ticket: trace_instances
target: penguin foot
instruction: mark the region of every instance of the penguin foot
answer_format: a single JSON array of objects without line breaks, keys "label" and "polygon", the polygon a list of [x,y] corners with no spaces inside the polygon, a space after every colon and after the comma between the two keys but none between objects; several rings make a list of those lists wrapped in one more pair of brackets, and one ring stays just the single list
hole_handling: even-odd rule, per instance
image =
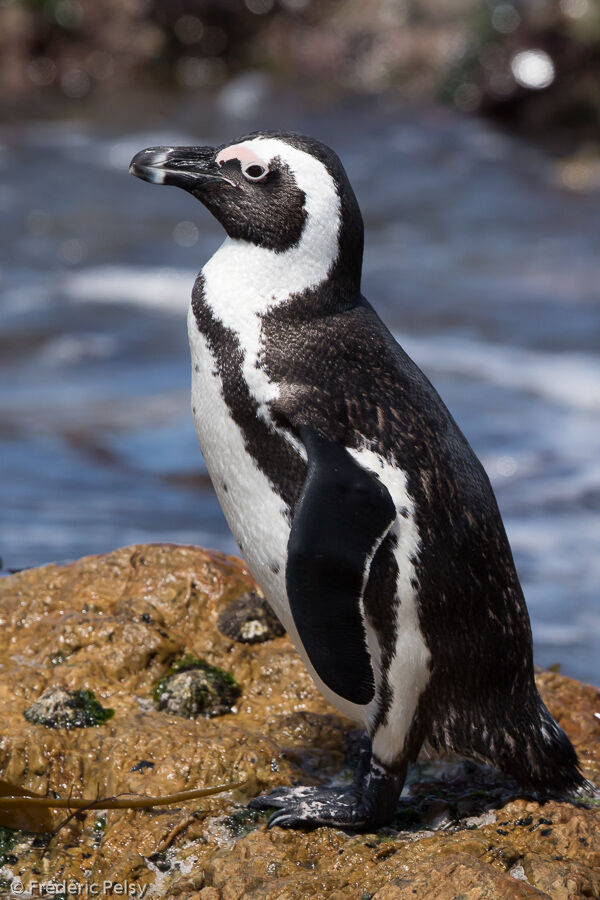
[{"label": "penguin foot", "polygon": [[358,831],[373,830],[387,824],[392,820],[404,781],[406,769],[396,772],[389,771],[372,758],[368,772],[364,771],[365,759],[360,762],[353,784],[346,788],[324,788],[312,786],[279,787],[264,795],[255,798],[249,803],[250,808],[262,811],[275,808],[267,823],[267,827],[309,827],[328,826]]},{"label": "penguin foot", "polygon": [[299,786],[289,788],[281,787],[252,800],[249,805],[252,809],[263,810],[275,808],[275,812],[270,816],[267,825],[270,830],[273,826],[287,827],[306,826],[310,827],[327,826],[357,830],[370,827],[370,818],[360,799],[350,788],[342,789],[328,789],[316,787]]}]

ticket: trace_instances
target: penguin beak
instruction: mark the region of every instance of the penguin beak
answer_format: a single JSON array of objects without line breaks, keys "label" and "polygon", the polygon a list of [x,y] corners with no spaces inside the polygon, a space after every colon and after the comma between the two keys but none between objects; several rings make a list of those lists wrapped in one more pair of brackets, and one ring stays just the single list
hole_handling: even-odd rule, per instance
[{"label": "penguin beak", "polygon": [[232,185],[231,181],[223,176],[215,159],[217,149],[210,147],[153,147],[138,152],[130,162],[129,172],[137,177],[154,184],[174,185],[193,192],[206,186],[226,183]]}]

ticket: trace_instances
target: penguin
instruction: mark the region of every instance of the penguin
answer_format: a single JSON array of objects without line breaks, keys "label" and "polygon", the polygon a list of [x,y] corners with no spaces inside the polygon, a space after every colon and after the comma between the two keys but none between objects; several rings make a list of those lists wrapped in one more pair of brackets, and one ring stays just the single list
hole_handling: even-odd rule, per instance
[{"label": "penguin", "polygon": [[274,809],[268,827],[326,826],[369,831],[392,822],[408,768],[423,746],[486,762],[512,777],[525,793],[562,799],[586,785],[572,744],[543,703],[535,685],[530,620],[495,497],[485,471],[432,384],[397,342],[361,292],[363,221],[356,197],[337,154],[319,141],[291,132],[256,132],[219,147],[154,147],[138,152],[129,171],[147,182],[182,187],[203,203],[224,228],[226,240],[203,267],[194,285],[188,323],[192,368],[192,408],[200,447],[228,524],[253,575],[324,697],[367,732],[353,782],[347,787],[281,786],[250,801],[252,809]]}]

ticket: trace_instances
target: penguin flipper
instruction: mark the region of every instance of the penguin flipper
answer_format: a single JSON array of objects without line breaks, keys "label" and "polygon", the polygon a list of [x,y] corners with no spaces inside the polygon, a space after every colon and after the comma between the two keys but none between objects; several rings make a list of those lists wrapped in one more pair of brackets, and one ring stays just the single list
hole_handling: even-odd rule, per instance
[{"label": "penguin flipper", "polygon": [[396,516],[395,506],[387,489],[376,477],[357,463],[344,447],[325,438],[308,425],[298,429],[308,456],[308,472],[294,514],[288,544],[286,583],[291,612],[301,640],[315,670],[326,686],[350,702],[366,706],[374,696],[375,686],[366,640],[360,602],[374,555]]}]

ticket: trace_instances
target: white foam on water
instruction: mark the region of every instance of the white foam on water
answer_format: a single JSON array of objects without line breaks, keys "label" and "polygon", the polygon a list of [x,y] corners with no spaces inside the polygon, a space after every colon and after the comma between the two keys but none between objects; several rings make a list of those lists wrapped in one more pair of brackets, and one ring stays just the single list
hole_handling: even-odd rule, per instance
[{"label": "white foam on water", "polygon": [[578,646],[586,643],[592,634],[597,638],[600,634],[600,622],[584,620],[576,624],[567,625],[560,623],[554,624],[536,623],[534,634],[535,642],[537,646],[564,648]]},{"label": "white foam on water", "polygon": [[512,516],[504,519],[514,549],[535,559],[543,560],[544,571],[549,581],[555,578],[564,578],[578,583],[584,582],[600,584],[600,555],[597,550],[600,545],[600,517],[593,511],[578,510],[574,512],[562,511],[560,515],[554,516],[550,513],[537,513],[528,517]]},{"label": "white foam on water", "polygon": [[133,304],[154,309],[160,309],[177,314],[185,313],[190,302],[192,288],[197,274],[196,270],[186,270],[164,267],[136,267],[107,265],[83,269],[65,275],[62,287],[64,294],[71,300],[89,303]]},{"label": "white foam on water", "polygon": [[41,350],[38,358],[40,362],[57,367],[76,364],[88,360],[100,360],[107,359],[114,355],[118,348],[118,341],[115,336],[103,334],[66,335],[49,340]]},{"label": "white foam on water", "polygon": [[412,358],[428,372],[458,375],[489,382],[523,392],[530,392],[554,403],[596,412],[600,412],[600,360],[585,353],[551,353],[498,344],[474,341],[470,339],[438,336],[418,337],[409,334],[396,337]]}]

